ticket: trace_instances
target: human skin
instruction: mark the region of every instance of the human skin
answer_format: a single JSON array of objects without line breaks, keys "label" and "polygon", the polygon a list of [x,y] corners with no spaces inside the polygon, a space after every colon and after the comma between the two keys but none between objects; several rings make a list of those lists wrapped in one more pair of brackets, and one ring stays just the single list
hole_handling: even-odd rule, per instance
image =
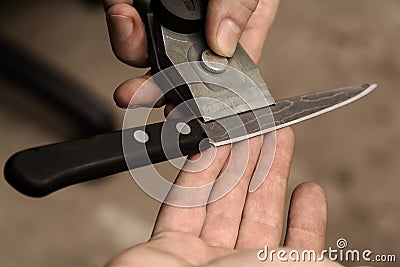
[{"label": "human skin", "polygon": [[[263,142],[263,136],[250,139],[250,151],[244,173],[236,187],[218,201],[205,205],[189,208],[179,207],[163,204],[161,208],[151,237],[149,241],[132,247],[114,257],[106,266],[111,267],[156,266],[174,267],[189,266],[230,267],[241,266],[327,266],[342,266],[327,260],[319,263],[302,262],[293,263],[275,262],[260,262],[257,258],[257,251],[265,246],[271,248],[321,251],[325,245],[327,214],[327,207],[325,193],[321,187],[313,183],[305,183],[297,186],[292,195],[289,211],[284,246],[279,248],[284,224],[284,211],[288,177],[292,159],[295,139],[291,128],[285,128],[276,132],[276,149],[271,168],[261,186],[254,192],[249,192],[248,187],[258,162],[262,160],[262,151],[268,148]],[[242,45],[256,64],[260,59],[265,40],[273,22],[280,0],[209,0],[206,22],[206,36],[208,44],[213,51],[224,56],[232,56],[239,40]],[[103,0],[113,53],[122,61],[136,67],[147,67],[147,40],[144,26],[137,11],[132,7],[132,0]],[[215,181],[228,164],[232,150],[240,143],[232,146],[224,146],[216,148],[216,157],[208,169],[195,173],[182,171],[176,180],[177,185],[192,187]],[[132,97],[149,75],[125,81],[115,90],[114,99],[119,107],[145,106],[153,101],[156,96],[151,94],[135,98],[135,103],[131,102]],[[168,102],[160,101],[159,105],[166,105],[167,114],[174,107]],[[236,178],[235,173],[231,173],[232,179]],[[190,158],[199,157],[195,155]]]}]

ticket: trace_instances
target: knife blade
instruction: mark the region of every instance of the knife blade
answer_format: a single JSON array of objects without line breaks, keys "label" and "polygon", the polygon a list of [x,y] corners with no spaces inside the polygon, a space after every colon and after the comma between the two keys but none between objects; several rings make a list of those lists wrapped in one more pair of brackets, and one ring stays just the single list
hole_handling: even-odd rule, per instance
[{"label": "knife blade", "polygon": [[[34,197],[42,197],[62,188],[75,184],[104,177],[131,169],[140,167],[187,155],[194,154],[211,146],[218,146],[235,142],[282,128],[325,113],[350,103],[368,94],[376,88],[376,84],[364,84],[300,96],[277,101],[275,105],[208,122],[195,118],[190,121],[186,118],[176,119],[95,136],[87,139],[64,142],[30,149],[19,152],[10,157],[5,166],[4,175],[9,184],[23,194]],[[206,145],[200,146],[206,140]],[[239,119],[240,128],[237,123]]]},{"label": "knife blade", "polygon": [[[203,124],[206,133],[214,146],[219,146],[243,140],[262,134],[277,130],[323,114],[351,103],[365,96],[374,90],[378,86],[375,84],[364,84],[346,87],[299,96],[277,101],[275,105],[270,106],[258,109],[252,112],[245,112],[238,115],[246,128],[246,133],[244,136],[240,131],[235,131],[236,124],[231,130],[225,126],[230,125],[230,117],[224,118]],[[268,119],[261,120],[264,116]],[[269,119],[272,115],[273,120]]]},{"label": "knife blade", "polygon": [[[191,108],[196,115],[201,116],[204,121],[209,121],[252,110],[276,103],[267,84],[262,77],[258,68],[242,46],[238,44],[234,55],[229,58],[220,57],[210,50],[206,41],[204,29],[207,6],[207,0],[195,0],[188,6],[185,0],[135,0],[133,5],[140,15],[145,25],[148,41],[149,61],[153,74],[162,72],[166,79],[159,83],[160,88],[165,84],[169,83],[173,84],[173,90],[168,90],[165,96],[176,105],[193,99],[197,103]],[[201,82],[191,83],[186,80],[192,75],[192,69],[197,69],[195,62],[200,63],[197,72],[198,76],[205,72]],[[197,101],[203,98],[211,98],[216,101],[208,102]],[[207,83],[206,77],[212,78]]]}]

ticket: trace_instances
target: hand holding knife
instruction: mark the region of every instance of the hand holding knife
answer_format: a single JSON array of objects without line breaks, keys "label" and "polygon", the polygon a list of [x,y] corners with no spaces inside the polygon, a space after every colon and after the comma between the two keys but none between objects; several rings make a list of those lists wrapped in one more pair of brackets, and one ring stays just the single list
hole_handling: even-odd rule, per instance
[{"label": "hand holding knife", "polygon": [[[153,69],[159,71],[169,69],[173,72],[164,72],[162,82],[179,85],[165,96],[177,104],[194,99],[194,105],[190,105],[194,118],[181,118],[135,128],[123,130],[125,135],[132,137],[128,145],[129,149],[124,151],[122,145],[122,131],[104,134],[83,140],[71,141],[22,151],[12,156],[6,164],[5,176],[9,183],[19,191],[30,196],[40,197],[67,186],[124,171],[130,168],[135,168],[186,155],[194,154],[212,145],[217,146],[235,142],[281,128],[327,112],[361,98],[373,90],[377,86],[368,84],[348,87],[281,100],[275,102],[257,68],[245,51],[239,46],[232,58],[224,59],[210,52],[205,41],[203,29],[204,21],[204,1],[176,1],[154,0],[150,1],[134,1],[145,23],[149,42],[149,57]],[[186,70],[175,66],[186,63],[195,64],[199,71],[221,82],[229,79],[229,70],[234,69],[248,76],[252,83],[240,80],[236,83],[246,97],[247,102],[237,96],[232,88],[214,87],[206,83],[185,83]],[[226,126],[232,118],[239,118],[245,131],[234,132],[232,128]],[[174,142],[161,142],[163,132],[179,136],[178,148]],[[204,97],[218,99],[211,106],[195,100]],[[273,119],[260,124],[259,119],[267,116]],[[263,99],[252,96],[255,91],[262,94]],[[205,146],[198,146],[204,140],[210,140]],[[165,143],[172,145],[165,148]]]}]

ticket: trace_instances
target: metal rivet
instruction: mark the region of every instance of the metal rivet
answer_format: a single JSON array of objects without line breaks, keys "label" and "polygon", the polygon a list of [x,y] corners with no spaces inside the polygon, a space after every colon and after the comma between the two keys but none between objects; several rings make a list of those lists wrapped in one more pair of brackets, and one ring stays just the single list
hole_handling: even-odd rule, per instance
[{"label": "metal rivet", "polygon": [[141,143],[145,143],[149,140],[149,136],[148,135],[145,131],[141,130],[136,130],[134,133],[134,137],[137,141]]},{"label": "metal rivet", "polygon": [[208,49],[204,51],[203,52],[201,56],[202,64],[205,69],[213,73],[222,73],[227,69],[228,63],[228,59],[225,57],[220,56],[211,51],[211,50]]},{"label": "metal rivet", "polygon": [[183,122],[179,122],[176,124],[176,128],[178,132],[185,135],[190,134],[191,130],[190,126],[187,124]]}]

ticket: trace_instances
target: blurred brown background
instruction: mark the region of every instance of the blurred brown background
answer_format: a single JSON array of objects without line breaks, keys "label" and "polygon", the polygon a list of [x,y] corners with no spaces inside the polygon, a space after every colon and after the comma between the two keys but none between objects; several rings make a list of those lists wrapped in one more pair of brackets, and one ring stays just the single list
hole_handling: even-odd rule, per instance
[{"label": "blurred brown background", "polygon": [[[329,228],[327,245],[334,247],[338,238],[347,238],[351,248],[370,249],[376,253],[400,255],[400,206],[399,197],[400,143],[399,104],[400,46],[400,2],[396,0],[339,0],[331,1],[305,0],[283,1],[276,22],[269,36],[260,67],[276,99],[326,89],[366,82],[378,82],[380,87],[373,94],[350,106],[294,127],[297,137],[296,152],[290,180],[290,190],[303,181],[316,181],[326,189],[329,202]],[[149,237],[159,204],[143,193],[132,180],[128,172],[99,181],[83,184],[63,190],[43,199],[33,199],[21,196],[0,178],[0,266],[101,266],[114,254]],[[92,89],[90,93],[102,100],[120,128],[125,111],[115,108],[112,98],[113,89],[121,82],[145,71],[131,68],[119,62],[113,55],[109,45],[103,10],[100,5],[89,5],[77,0],[54,1],[11,1],[2,4],[0,12],[0,34],[25,47],[48,63]],[[2,78],[0,82],[0,106],[1,144],[0,159],[3,164],[9,155],[20,149],[67,139],[71,136],[63,127],[63,121],[48,115],[52,112],[42,108],[39,102],[23,93],[18,86]],[[398,266],[393,263],[382,263],[375,266]]]}]

